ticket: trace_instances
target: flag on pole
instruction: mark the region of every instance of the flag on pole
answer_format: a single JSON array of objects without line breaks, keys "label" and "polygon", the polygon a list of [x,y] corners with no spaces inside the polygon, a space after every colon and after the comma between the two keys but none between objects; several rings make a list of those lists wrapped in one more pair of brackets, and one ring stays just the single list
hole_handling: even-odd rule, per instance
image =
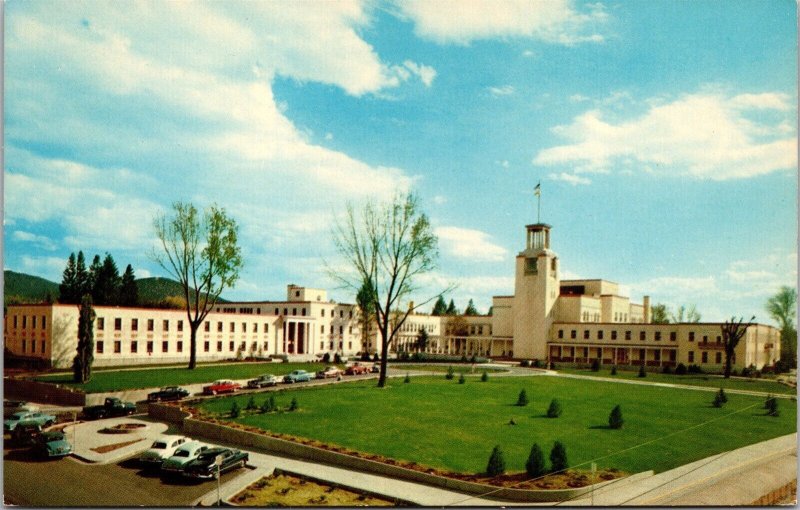
[{"label": "flag on pole", "polygon": [[541,190],[540,183],[537,183],[536,188],[535,186],[534,192],[535,196],[539,197],[541,194]]}]

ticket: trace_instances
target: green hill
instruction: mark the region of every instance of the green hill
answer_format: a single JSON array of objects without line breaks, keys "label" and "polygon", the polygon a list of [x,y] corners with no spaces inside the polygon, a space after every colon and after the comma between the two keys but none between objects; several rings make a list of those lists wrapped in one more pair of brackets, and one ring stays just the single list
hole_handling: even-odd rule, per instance
[{"label": "green hill", "polygon": [[6,302],[35,303],[43,302],[49,291],[51,297],[55,300],[59,294],[59,284],[40,277],[16,272],[9,270],[4,270],[4,297]]},{"label": "green hill", "polygon": [[[159,303],[167,297],[175,296],[182,297],[184,293],[180,283],[172,279],[159,277],[150,277],[135,280],[137,281],[139,299],[140,303],[145,304]],[[220,298],[218,302],[227,302],[227,300]]]}]

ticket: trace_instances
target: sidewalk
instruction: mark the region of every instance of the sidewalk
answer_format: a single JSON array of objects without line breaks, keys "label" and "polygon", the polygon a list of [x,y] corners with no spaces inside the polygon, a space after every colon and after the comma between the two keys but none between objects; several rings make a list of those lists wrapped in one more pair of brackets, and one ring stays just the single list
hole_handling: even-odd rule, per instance
[{"label": "sidewalk", "polygon": [[[156,437],[166,432],[168,428],[166,424],[139,419],[132,417],[122,417],[86,422],[82,422],[64,427],[63,431],[67,439],[73,446],[73,455],[78,458],[90,463],[105,464],[115,463],[129,457],[134,456],[148,449]],[[111,427],[121,423],[133,423],[145,425],[142,429],[132,433],[108,434],[97,432],[101,429]],[[136,441],[126,446],[103,453],[99,453],[92,449],[134,441]]]}]

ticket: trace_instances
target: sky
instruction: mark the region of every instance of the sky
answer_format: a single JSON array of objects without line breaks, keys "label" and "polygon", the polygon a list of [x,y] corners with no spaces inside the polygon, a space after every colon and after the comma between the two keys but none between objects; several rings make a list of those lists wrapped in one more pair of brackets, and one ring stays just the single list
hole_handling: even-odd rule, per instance
[{"label": "sky", "polygon": [[238,283],[223,296],[243,300],[284,300],[287,283],[326,288],[334,300],[354,302],[327,274],[326,267],[343,267],[332,244],[332,228],[349,203],[386,202],[398,193],[415,191],[439,239],[438,267],[420,281],[419,301],[452,283],[458,287],[448,295],[462,310],[470,299],[485,313],[493,295],[513,295],[515,256],[524,248],[525,225],[538,221],[534,185],[541,183],[541,221],[552,225],[551,247],[561,259],[561,279],[600,278],[618,282],[633,301],[697,306],[704,320],[715,321],[742,315],[770,324],[763,303],[783,285],[797,285],[797,6],[791,0],[511,1],[477,0],[401,1],[70,1],[8,0],[4,5],[4,268],[60,281],[69,252],[111,253],[121,269],[131,263],[138,277],[168,276],[147,254],[157,245],[152,220],[180,200],[205,208],[215,202],[237,221],[245,265]]}]

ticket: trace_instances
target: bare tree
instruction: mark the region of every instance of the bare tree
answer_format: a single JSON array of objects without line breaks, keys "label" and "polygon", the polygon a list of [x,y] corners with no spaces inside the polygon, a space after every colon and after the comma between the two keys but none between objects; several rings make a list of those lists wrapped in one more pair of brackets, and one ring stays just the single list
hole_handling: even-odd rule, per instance
[{"label": "bare tree", "polygon": [[355,293],[364,288],[371,289],[371,300],[374,304],[376,321],[381,337],[381,353],[379,387],[385,386],[389,346],[409,315],[422,306],[439,297],[441,292],[426,300],[406,307],[400,305],[418,289],[418,277],[435,269],[438,256],[438,241],[425,214],[420,211],[417,196],[410,194],[398,195],[389,203],[379,204],[368,202],[358,214],[352,205],[348,205],[345,220],[336,224],[333,231],[333,240],[338,251],[354,272],[346,274],[330,269],[329,274]]},{"label": "bare tree", "polygon": [[243,263],[237,239],[238,229],[236,222],[225,213],[224,209],[212,205],[201,216],[193,204],[177,202],[173,204],[174,216],[168,218],[164,215],[157,216],[154,221],[155,232],[161,243],[161,251],[152,250],[151,256],[159,265],[180,283],[183,289],[190,332],[190,357],[188,369],[196,368],[196,331],[209,312],[215,305],[224,289],[231,287],[238,279]]},{"label": "bare tree", "polygon": [[738,321],[733,317],[721,325],[722,339],[725,352],[725,360],[724,377],[729,378],[731,374],[732,363],[735,362],[735,350],[740,341],[744,336],[748,328],[753,325],[756,316],[753,316],[748,323],[744,323],[744,319],[740,318]]}]

